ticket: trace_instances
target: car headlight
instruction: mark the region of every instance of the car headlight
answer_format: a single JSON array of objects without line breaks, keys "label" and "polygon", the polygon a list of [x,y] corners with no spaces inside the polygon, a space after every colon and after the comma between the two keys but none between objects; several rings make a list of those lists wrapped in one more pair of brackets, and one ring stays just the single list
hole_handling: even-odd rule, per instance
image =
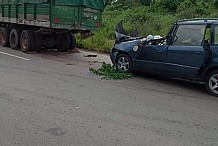
[{"label": "car headlight", "polygon": [[133,48],[133,51],[137,52],[139,48],[138,44],[137,46],[136,44]]}]

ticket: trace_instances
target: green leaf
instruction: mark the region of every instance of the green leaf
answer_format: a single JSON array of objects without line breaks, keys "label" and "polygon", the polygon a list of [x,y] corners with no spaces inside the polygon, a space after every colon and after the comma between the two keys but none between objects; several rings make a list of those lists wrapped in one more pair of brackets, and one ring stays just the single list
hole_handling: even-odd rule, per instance
[{"label": "green leaf", "polygon": [[89,68],[89,71],[97,75],[102,76],[102,79],[111,80],[117,80],[128,79],[133,77],[133,74],[131,73],[127,73],[118,71],[114,68],[115,67],[109,64],[103,63],[101,67],[102,68],[97,69],[91,68]]}]

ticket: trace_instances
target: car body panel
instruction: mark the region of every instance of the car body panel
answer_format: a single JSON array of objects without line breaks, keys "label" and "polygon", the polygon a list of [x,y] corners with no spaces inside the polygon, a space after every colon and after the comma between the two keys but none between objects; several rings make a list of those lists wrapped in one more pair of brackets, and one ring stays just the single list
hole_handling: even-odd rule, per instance
[{"label": "car body panel", "polygon": [[[181,78],[191,80],[200,81],[204,81],[207,73],[212,67],[218,69],[218,44],[214,45],[213,39],[218,33],[214,35],[214,25],[218,27],[218,19],[210,20],[198,19],[200,20],[188,20],[180,21],[176,22],[167,35],[165,39],[164,37],[159,45],[159,41],[155,46],[153,43],[149,42],[148,37],[144,39],[140,38],[136,38],[135,40],[127,40],[132,37],[126,37],[125,35],[121,35],[123,40],[118,40],[115,44],[112,52],[111,53],[111,59],[114,64],[118,54],[124,53],[130,56],[132,62],[133,70],[143,72],[161,75],[171,77]],[[187,27],[192,25],[191,29],[186,29],[187,33],[193,37],[192,39],[197,42],[193,45],[194,44],[179,45],[175,43],[178,39],[176,35],[181,26]],[[209,46],[205,47],[205,41],[206,31],[207,27],[210,31],[210,36],[207,42]],[[190,33],[190,32],[195,30],[202,35],[198,35],[195,33]],[[138,50],[133,50],[133,46],[138,46]],[[199,37],[201,40],[196,41]],[[184,36],[187,34],[184,32]],[[202,31],[199,30],[202,28]]]},{"label": "car body panel", "polygon": [[166,61],[168,73],[169,76],[178,77],[184,77],[185,74],[186,78],[191,79],[196,78],[197,73],[198,75],[198,70],[200,69],[204,62],[205,51],[204,50],[203,46],[170,46],[168,47],[167,58],[167,63]]},{"label": "car body panel", "polygon": [[110,57],[112,61],[113,65],[114,64],[118,54],[118,52],[123,52],[127,54],[132,58],[134,58],[133,47],[140,44],[140,40],[139,39],[135,39],[133,40],[119,43],[115,43],[114,47],[111,49]]},{"label": "car body panel", "polygon": [[206,70],[210,69],[211,68],[217,67],[218,69],[218,46],[211,46],[211,51],[209,63],[207,66]]},{"label": "car body panel", "polygon": [[136,54],[133,56],[134,68],[132,69],[137,70],[141,70],[141,69],[149,73],[163,72],[161,73],[164,74],[166,73],[166,66],[165,61],[166,63],[166,58],[167,46],[162,45],[158,46],[159,45],[154,45],[148,46],[144,45],[137,51],[139,52],[133,52]]}]

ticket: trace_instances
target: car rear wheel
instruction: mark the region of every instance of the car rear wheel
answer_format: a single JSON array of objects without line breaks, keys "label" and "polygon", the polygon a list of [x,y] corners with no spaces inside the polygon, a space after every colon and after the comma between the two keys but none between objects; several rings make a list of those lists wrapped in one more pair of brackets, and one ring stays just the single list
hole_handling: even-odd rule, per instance
[{"label": "car rear wheel", "polygon": [[205,82],[208,93],[214,96],[217,96],[218,98],[218,70],[216,70],[214,71],[209,74],[208,75]]},{"label": "car rear wheel", "polygon": [[117,57],[116,62],[116,68],[118,71],[127,72],[132,72],[132,62],[129,56],[125,54],[121,54]]}]

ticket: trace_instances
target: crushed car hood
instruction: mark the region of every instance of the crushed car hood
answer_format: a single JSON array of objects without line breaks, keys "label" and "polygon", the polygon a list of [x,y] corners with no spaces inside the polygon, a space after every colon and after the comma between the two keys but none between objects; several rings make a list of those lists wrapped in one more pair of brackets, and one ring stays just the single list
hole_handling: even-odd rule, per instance
[{"label": "crushed car hood", "polygon": [[[138,42],[139,44],[139,42],[147,44],[149,44],[149,41],[153,41],[157,40],[157,41],[165,39],[159,35],[149,35],[146,37],[139,37],[128,35],[123,27],[123,23],[122,22],[124,21],[121,21],[116,25],[115,30],[115,37],[116,35],[115,43],[128,42],[135,42],[133,43]],[[138,41],[135,41],[136,40]]]}]

